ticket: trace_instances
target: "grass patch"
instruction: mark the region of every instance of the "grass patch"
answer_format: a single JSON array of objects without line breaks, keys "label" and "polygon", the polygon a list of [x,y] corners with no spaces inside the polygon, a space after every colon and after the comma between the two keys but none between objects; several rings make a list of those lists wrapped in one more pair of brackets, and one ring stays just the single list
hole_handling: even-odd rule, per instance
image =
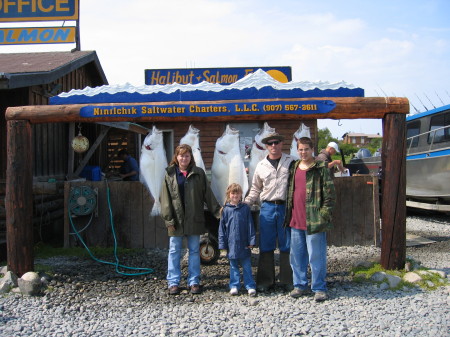
[{"label": "grass patch", "polygon": [[34,271],[38,273],[45,273],[51,276],[55,275],[54,274],[52,267],[47,265],[39,264],[34,264]]},{"label": "grass patch", "polygon": [[[68,248],[58,247],[54,247],[39,243],[34,248],[34,253],[36,258],[40,258],[42,259],[59,256],[70,256],[88,259],[92,257],[84,247],[72,247]],[[89,249],[94,256],[99,258],[114,257],[114,249],[111,247],[90,247]],[[141,249],[117,248],[117,255],[123,255],[136,253],[144,251]]]},{"label": "grass patch", "polygon": [[435,290],[440,287],[443,286],[448,285],[450,282],[446,279],[442,279],[438,274],[429,272],[431,273],[421,274],[422,279],[423,280],[418,283],[421,288],[428,290]]},{"label": "grass patch", "polygon": [[[393,275],[402,278],[402,281],[394,288],[390,288],[390,290],[399,290],[405,287],[411,288],[418,286],[423,289],[430,290],[434,290],[442,286],[448,285],[450,282],[446,279],[440,277],[440,275],[431,272],[427,273],[429,269],[421,266],[413,272],[423,271],[419,273],[423,280],[417,283],[412,283],[404,281],[403,276],[408,272],[405,270],[387,270],[382,267],[381,264],[375,263],[372,267],[368,268],[361,267],[356,267],[351,269],[351,274],[353,277],[353,281],[357,283],[370,282],[380,284],[388,281],[387,280],[379,281],[375,281],[371,280],[373,275],[378,272],[383,272],[389,275]],[[411,260],[406,260],[412,264],[415,262]]]}]

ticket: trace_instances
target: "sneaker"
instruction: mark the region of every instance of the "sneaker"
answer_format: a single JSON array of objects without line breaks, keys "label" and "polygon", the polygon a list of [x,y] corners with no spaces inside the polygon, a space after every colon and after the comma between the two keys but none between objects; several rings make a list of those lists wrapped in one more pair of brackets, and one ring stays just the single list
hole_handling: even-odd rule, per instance
[{"label": "sneaker", "polygon": [[190,289],[191,294],[201,294],[201,289],[199,285],[197,284],[195,284],[191,286]]},{"label": "sneaker", "polygon": [[307,290],[303,289],[301,289],[296,287],[290,292],[290,296],[294,298],[298,298],[307,294],[308,292]]},{"label": "sneaker", "polygon": [[250,289],[248,289],[248,295],[251,297],[255,297],[256,295],[256,290],[252,288]]},{"label": "sneaker", "polygon": [[231,289],[229,293],[231,296],[235,296],[238,295],[238,289],[234,287],[232,288]]},{"label": "sneaker", "polygon": [[169,287],[169,295],[176,295],[180,293],[180,290],[178,286],[174,285],[174,286]]},{"label": "sneaker", "polygon": [[317,302],[322,302],[328,299],[328,295],[327,293],[322,291],[317,291],[319,292],[316,292],[314,296],[314,300]]}]

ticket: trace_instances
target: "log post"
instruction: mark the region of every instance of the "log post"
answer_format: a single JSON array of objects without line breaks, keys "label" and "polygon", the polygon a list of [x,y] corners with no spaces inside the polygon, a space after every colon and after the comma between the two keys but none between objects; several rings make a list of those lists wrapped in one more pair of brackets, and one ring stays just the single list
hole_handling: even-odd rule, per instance
[{"label": "log post", "polygon": [[31,124],[25,120],[16,121],[7,121],[7,160],[6,183],[6,195],[5,199],[6,217],[7,255],[7,265],[10,270],[20,277],[23,274],[34,269],[33,244],[33,224],[32,219],[33,215],[32,174],[32,131]]},{"label": "log post", "polygon": [[405,140],[406,136],[405,114],[387,114],[383,120],[382,168],[382,227],[381,250],[381,264],[384,269],[400,269],[404,268],[406,257],[406,144]]}]

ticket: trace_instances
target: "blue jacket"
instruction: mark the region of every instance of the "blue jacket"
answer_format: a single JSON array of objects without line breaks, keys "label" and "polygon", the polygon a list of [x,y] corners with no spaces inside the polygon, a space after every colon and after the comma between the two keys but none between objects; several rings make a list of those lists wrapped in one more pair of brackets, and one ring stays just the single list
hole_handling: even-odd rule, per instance
[{"label": "blue jacket", "polygon": [[228,259],[237,259],[249,257],[251,256],[251,250],[247,247],[256,245],[256,238],[253,220],[250,208],[246,203],[240,203],[236,206],[228,203],[223,208],[222,214],[219,224],[219,249],[226,249],[228,252]]}]

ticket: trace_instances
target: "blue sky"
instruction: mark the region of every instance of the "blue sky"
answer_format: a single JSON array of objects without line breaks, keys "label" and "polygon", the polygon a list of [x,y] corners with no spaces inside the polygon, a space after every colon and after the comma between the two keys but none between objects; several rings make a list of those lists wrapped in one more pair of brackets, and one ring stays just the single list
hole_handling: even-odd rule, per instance
[{"label": "blue sky", "polygon": [[[160,68],[267,66],[291,66],[294,80],[337,82],[343,80],[365,89],[365,96],[405,96],[419,110],[450,103],[450,5],[448,0],[423,1],[413,0],[367,1],[345,0],[338,1],[326,0],[313,1],[293,0],[264,1],[253,0],[225,1],[197,0],[185,1],[133,0],[121,1],[99,0],[91,1],[80,0],[81,50],[96,50],[110,84],[131,83],[138,86],[144,83],[144,69]],[[334,136],[340,138],[345,132],[382,133],[381,120],[319,120],[319,128],[328,127]],[[37,45],[33,46],[0,46],[0,52],[13,52],[71,50],[73,45]],[[11,27],[15,24],[2,24],[1,27]],[[30,23],[29,26],[38,26],[42,23]]]}]

